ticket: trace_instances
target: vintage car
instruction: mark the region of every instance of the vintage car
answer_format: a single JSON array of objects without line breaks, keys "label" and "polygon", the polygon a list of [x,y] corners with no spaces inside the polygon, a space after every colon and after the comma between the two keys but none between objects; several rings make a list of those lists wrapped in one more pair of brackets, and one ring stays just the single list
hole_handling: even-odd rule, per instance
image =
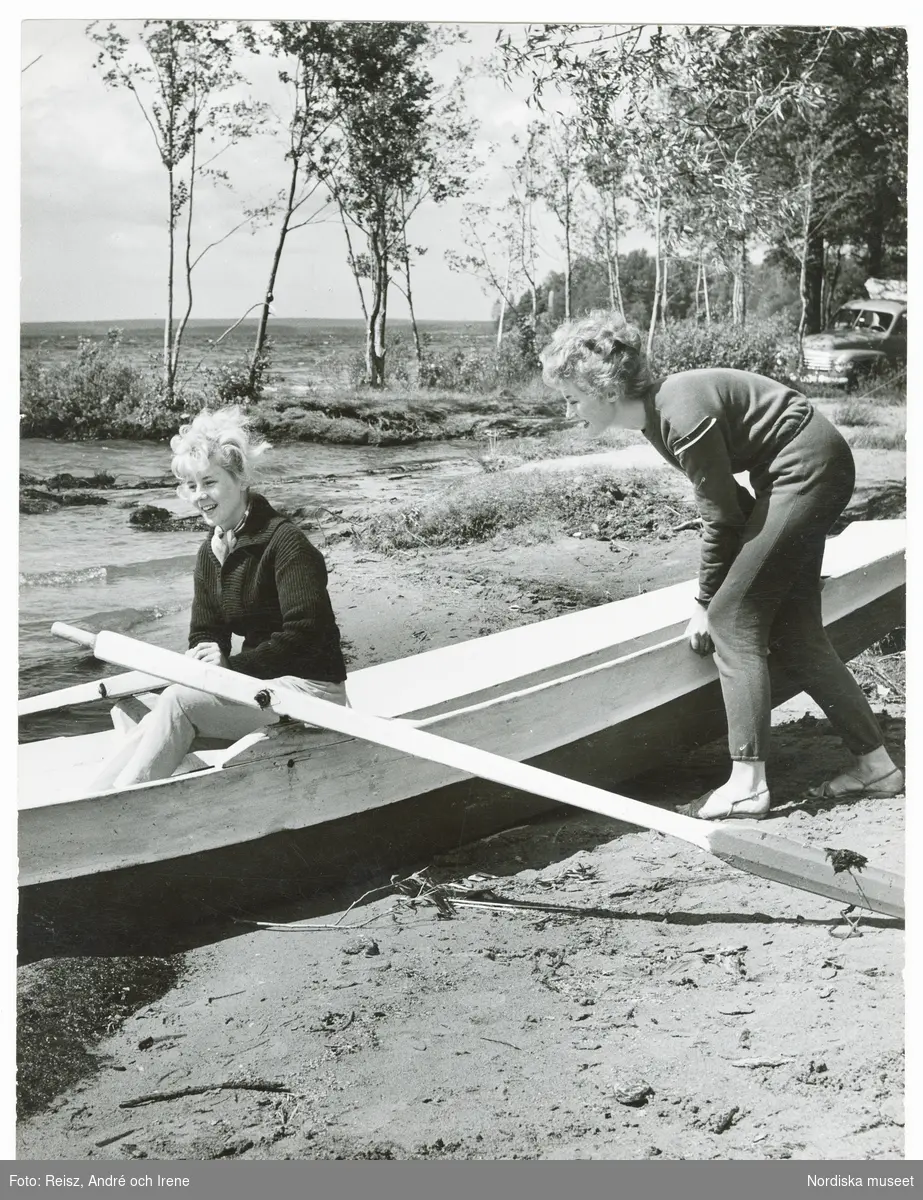
[{"label": "vintage car", "polygon": [[907,355],[907,300],[878,298],[850,300],[838,310],[827,329],[820,333],[806,336],[803,342],[805,377],[809,379],[852,386],[887,367],[905,364]]}]

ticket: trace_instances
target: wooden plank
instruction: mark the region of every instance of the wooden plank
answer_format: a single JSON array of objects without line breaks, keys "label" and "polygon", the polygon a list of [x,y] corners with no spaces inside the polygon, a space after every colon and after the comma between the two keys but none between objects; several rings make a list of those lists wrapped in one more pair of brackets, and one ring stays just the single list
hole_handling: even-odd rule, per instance
[{"label": "wooden plank", "polygon": [[116,699],[162,688],[166,682],[143,672],[129,672],[125,674],[97,680],[22,699],[18,702],[18,713],[20,717],[63,707],[111,698]]},{"label": "wooden plank", "polygon": [[[837,871],[833,862],[824,849],[790,841],[761,828],[732,827],[728,822],[715,827],[709,840],[711,852],[731,866],[785,885],[815,892],[841,902],[902,919],[904,915],[904,876],[865,865],[860,869]],[[804,888],[808,878],[812,886]]]},{"label": "wooden plank", "polygon": [[[178,683],[196,687],[237,703],[263,708],[271,705],[276,712],[360,738],[371,743],[609,817],[673,836],[711,852],[711,836],[722,836],[722,827],[619,795],[432,734],[400,720],[386,720],[311,697],[281,685],[263,686],[263,682],[104,630],[95,636],[94,654],[121,665],[153,671]],[[759,831],[738,827],[723,836],[733,838],[733,850],[720,856],[742,870],[749,870],[752,858],[756,873],[774,878],[800,889],[841,899],[841,880],[831,885],[831,867],[820,862],[815,851],[778,837],[769,844]],[[903,916],[903,882],[896,876],[856,869],[862,885],[855,887],[852,903],[894,916]],[[66,627],[55,626],[52,631],[67,636]]]}]

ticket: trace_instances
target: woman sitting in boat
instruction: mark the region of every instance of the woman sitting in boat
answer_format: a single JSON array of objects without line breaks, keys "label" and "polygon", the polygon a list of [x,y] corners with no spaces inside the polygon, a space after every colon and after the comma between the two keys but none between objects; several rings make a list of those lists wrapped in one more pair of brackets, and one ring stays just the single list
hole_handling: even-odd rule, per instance
[{"label": "woman sitting in boat", "polygon": [[[327,590],[325,559],[298,527],[274,510],[264,496],[250,488],[254,467],[270,445],[254,439],[239,407],[213,411],[203,410],[171,440],[172,471],[180,481],[179,494],[197,508],[211,532],[198,550],[187,656],[262,679],[275,680],[307,694],[343,705],[348,704],[345,685],[346,673],[338,629]],[[234,740],[279,720],[275,713],[238,705],[186,686],[172,685],[162,693],[151,712],[141,721],[95,783],[97,791],[169,777],[185,757],[197,736]],[[244,636],[240,651],[232,655],[232,633]]]},{"label": "woman sitting in boat", "polygon": [[[771,719],[768,655],[817,702],[856,759],[853,768],[808,791],[811,798],[886,797],[903,792],[904,780],[884,745],[880,727],[863,692],[830,643],[821,620],[821,571],[826,537],[852,495],[856,475],[850,447],[835,428],[801,394],[766,377],[735,369],[697,369],[653,379],[641,348],[641,332],[617,315],[599,311],[559,327],[541,355],[545,382],[564,394],[568,413],[584,419],[592,436],[611,426],[641,430],[661,455],[690,478],[703,526],[698,593],[687,633],[693,651],[715,655],[728,722],[731,774],[726,782],[707,796],[697,815],[706,819],[765,816],[771,807],[766,771]],[[733,477],[747,470],[755,497]]]}]

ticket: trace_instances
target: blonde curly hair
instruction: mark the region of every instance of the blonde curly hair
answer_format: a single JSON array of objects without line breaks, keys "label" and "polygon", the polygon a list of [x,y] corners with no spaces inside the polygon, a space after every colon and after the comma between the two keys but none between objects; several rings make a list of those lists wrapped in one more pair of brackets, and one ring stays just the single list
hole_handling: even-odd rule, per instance
[{"label": "blonde curly hair", "polygon": [[188,423],[181,426],[178,433],[171,438],[170,445],[172,453],[171,470],[180,482],[178,493],[187,499],[188,482],[195,474],[206,469],[210,461],[216,463],[245,484],[252,480],[256,462],[270,446],[268,442],[254,438],[250,427],[251,422],[239,405],[215,410],[203,409]]},{"label": "blonde curly hair", "polygon": [[618,394],[628,399],[640,399],[653,380],[642,346],[641,331],[620,315],[606,310],[594,310],[585,316],[565,323],[557,328],[548,344],[539,355],[543,368],[543,381],[550,386],[559,386],[562,381],[572,379],[580,386],[602,396]]}]

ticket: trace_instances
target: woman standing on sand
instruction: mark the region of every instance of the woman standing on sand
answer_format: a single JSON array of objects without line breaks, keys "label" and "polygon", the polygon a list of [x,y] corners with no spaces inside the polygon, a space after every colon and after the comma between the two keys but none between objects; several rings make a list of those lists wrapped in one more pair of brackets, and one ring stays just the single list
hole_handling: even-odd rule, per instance
[{"label": "woman standing on sand", "polygon": [[[323,557],[302,532],[250,487],[255,463],[270,446],[252,438],[246,419],[238,406],[215,411],[203,410],[171,440],[173,474],[180,480],[179,494],[197,508],[211,532],[199,549],[195,569],[188,656],[262,679],[271,679],[321,699],[347,705],[345,668],[338,630],[327,591],[327,572]],[[239,705],[186,686],[170,685],[94,782],[97,791],[168,777],[183,760],[197,735],[232,740],[278,721],[276,714]],[[231,655],[231,634],[244,635],[243,647],[237,655]]]},{"label": "woman standing on sand", "polygon": [[[545,382],[564,394],[569,414],[583,418],[594,436],[611,425],[641,430],[662,456],[690,478],[703,526],[698,597],[687,631],[693,651],[715,655],[728,722],[731,771],[728,781],[704,798],[700,818],[764,817],[771,807],[766,771],[771,719],[768,653],[819,704],[855,758],[854,768],[810,790],[812,798],[885,797],[903,792],[903,777],[884,746],[881,731],[863,692],[828,640],[821,616],[821,575],[825,538],[852,495],[856,472],[850,448],[835,428],[799,393],[766,377],[732,369],[693,370],[654,380],[642,353],[640,331],[617,315],[599,311],[559,327],[541,355]],[[733,474],[747,470],[756,499],[736,482]]]}]

